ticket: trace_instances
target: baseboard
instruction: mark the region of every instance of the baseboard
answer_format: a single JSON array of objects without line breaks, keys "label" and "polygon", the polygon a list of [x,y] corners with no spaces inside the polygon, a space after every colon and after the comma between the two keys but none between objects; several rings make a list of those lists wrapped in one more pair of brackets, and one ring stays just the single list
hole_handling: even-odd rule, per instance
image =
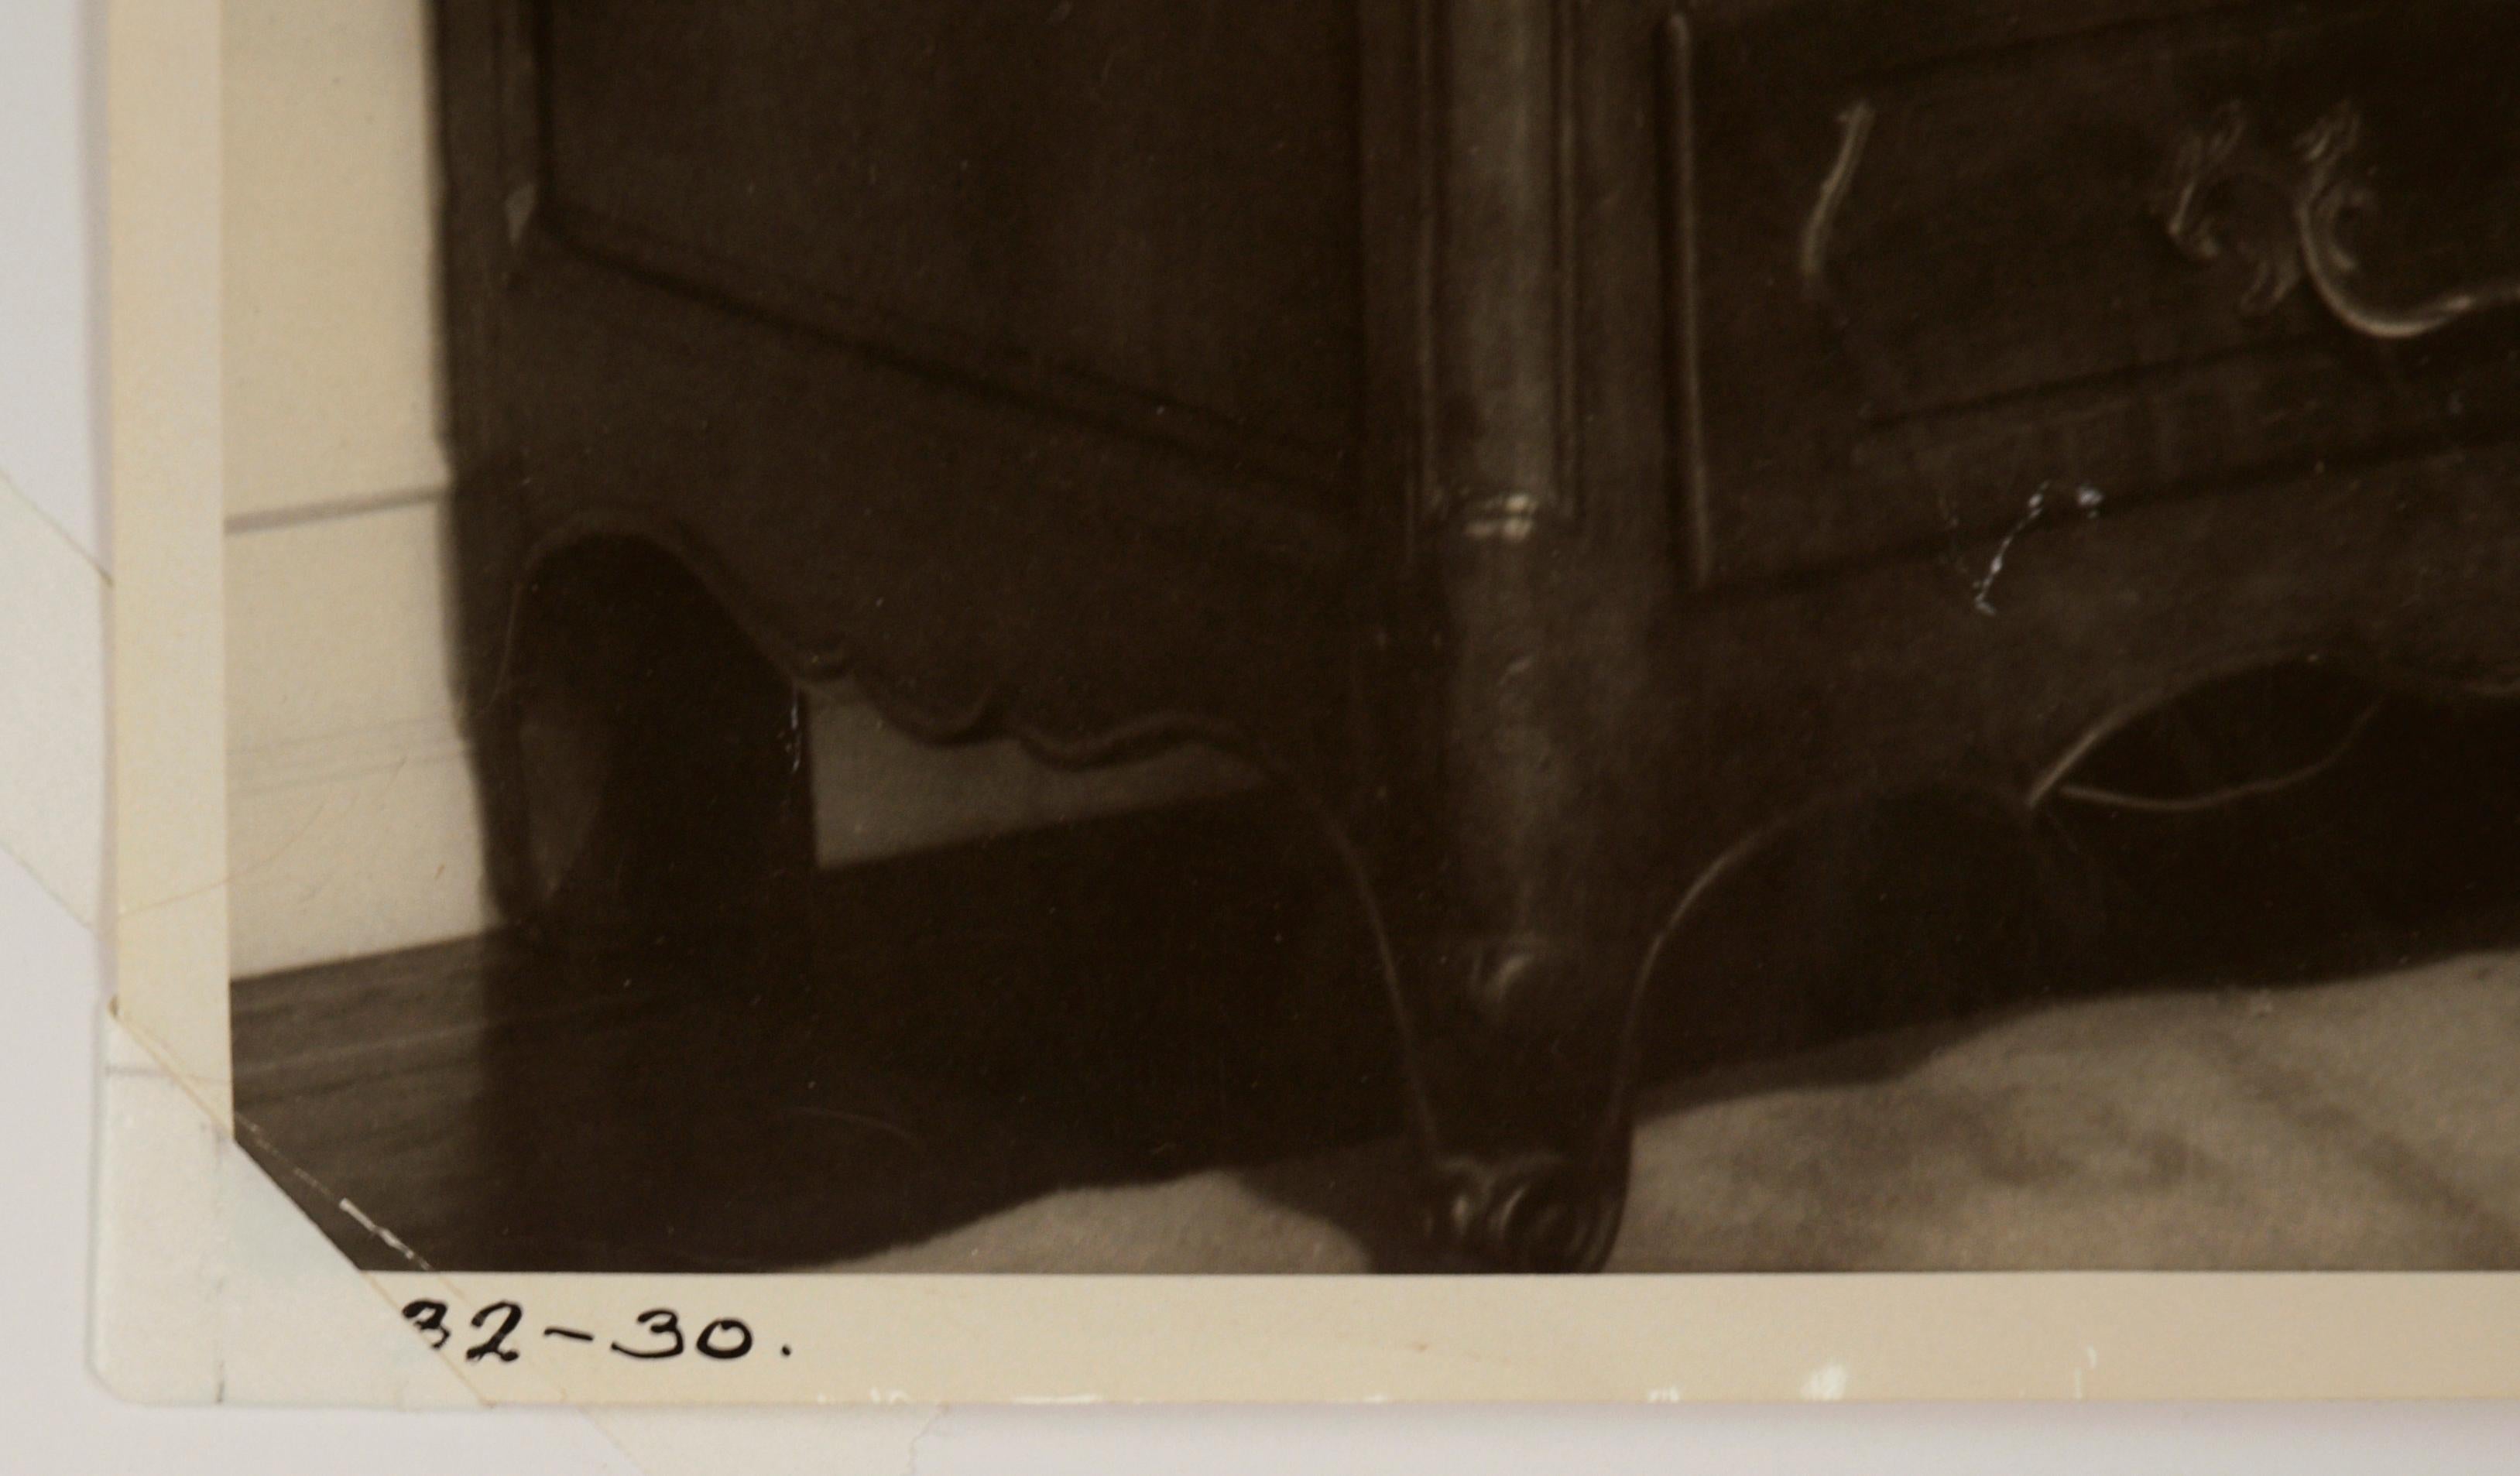
[{"label": "baseboard", "polygon": [[[471,749],[450,715],[235,752],[230,756],[231,971],[241,977],[476,934],[492,921],[483,876],[480,807]],[[811,733],[820,860],[827,867],[853,865],[1014,832],[1232,793],[1258,783],[1249,769],[1194,748],[1137,764],[1076,774],[1050,770],[1007,742],[930,749],[886,727],[868,705],[842,696],[816,699]]]},{"label": "baseboard", "polygon": [[1190,746],[1144,761],[1086,771],[1058,771],[1034,759],[1012,740],[985,741],[942,748],[922,744],[890,725],[864,699],[846,689],[815,694],[810,732],[818,861],[827,868],[870,861],[1016,832],[1232,793],[1258,785],[1257,772],[1213,750]]},{"label": "baseboard", "polygon": [[[435,942],[479,931],[492,920],[483,881],[481,805],[459,713],[446,587],[451,559],[442,496],[413,495],[348,501],[233,524],[228,537],[231,964],[240,976]],[[1187,748],[1144,762],[1080,773],[1055,772],[1004,740],[932,748],[902,735],[845,685],[815,689],[811,703],[818,853],[824,866],[844,866],[1008,833],[1229,793],[1258,783],[1254,772],[1208,749]]]}]

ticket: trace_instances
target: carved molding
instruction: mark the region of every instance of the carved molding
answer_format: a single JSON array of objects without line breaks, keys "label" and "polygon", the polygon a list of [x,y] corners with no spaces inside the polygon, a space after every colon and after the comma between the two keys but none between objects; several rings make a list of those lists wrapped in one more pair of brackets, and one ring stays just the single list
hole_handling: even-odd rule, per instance
[{"label": "carved molding", "polygon": [[1435,435],[1423,514],[1473,536],[1523,537],[1542,519],[1577,512],[1575,225],[1577,158],[1575,6],[1571,0],[1435,0],[1428,96],[1435,111],[1429,310],[1433,314],[1426,393]]},{"label": "carved molding", "polygon": [[1685,10],[1667,16],[1660,36],[1664,117],[1666,296],[1672,378],[1670,418],[1677,487],[1674,513],[1681,559],[1693,588],[1709,588],[1714,578],[1713,518],[1705,439],[1696,171],[1697,157],[1693,35]]},{"label": "carved molding", "polygon": [[1800,242],[1798,262],[1807,299],[1816,305],[1825,304],[1834,292],[1829,277],[1830,250],[1836,224],[1847,201],[1864,158],[1877,110],[1871,100],[1860,98],[1841,111],[1837,119],[1840,135],[1839,149],[1820,185]]}]

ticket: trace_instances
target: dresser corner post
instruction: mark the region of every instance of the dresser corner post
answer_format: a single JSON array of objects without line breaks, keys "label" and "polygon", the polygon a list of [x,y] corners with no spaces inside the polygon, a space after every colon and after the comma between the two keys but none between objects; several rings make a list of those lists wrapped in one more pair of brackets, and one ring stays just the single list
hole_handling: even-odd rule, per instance
[{"label": "dresser corner post", "polygon": [[1508,1271],[1593,1270],[1606,1258],[1625,1200],[1638,979],[1650,931],[1634,913],[1642,833],[1619,742],[1645,680],[1653,578],[1670,570],[1637,554],[1630,509],[1586,504],[1578,221],[1582,215],[1575,0],[1423,0],[1424,196],[1418,450],[1386,672],[1394,820],[1385,889],[1401,933],[1409,1030],[1424,1113],[1429,1230],[1441,1265]]},{"label": "dresser corner post", "polygon": [[1435,562],[1405,647],[1418,668],[1401,700],[1410,732],[1394,788],[1399,808],[1389,890],[1399,921],[1415,1060],[1426,1106],[1429,1230],[1446,1265],[1508,1271],[1596,1270],[1607,1256],[1626,1195],[1639,992],[1651,930],[1638,909],[1649,871],[1611,717],[1588,683],[1629,658],[1585,639],[1571,589],[1585,562],[1573,530],[1452,521],[1428,539]]}]

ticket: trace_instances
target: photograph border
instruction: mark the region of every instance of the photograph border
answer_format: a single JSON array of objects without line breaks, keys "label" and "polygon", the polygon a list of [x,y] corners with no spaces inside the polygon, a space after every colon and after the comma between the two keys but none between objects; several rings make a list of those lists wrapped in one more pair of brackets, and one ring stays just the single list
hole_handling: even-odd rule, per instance
[{"label": "photograph border", "polygon": [[[845,1403],[1186,1401],[1557,1401],[2415,1398],[2508,1397],[2520,1390],[2520,1273],[2256,1274],[1618,1275],[1585,1277],[909,1275],[578,1275],[432,1272],[354,1273],[339,1263],[303,1274],[357,1279],[380,1299],[379,1358],[408,1358],[413,1340],[397,1310],[434,1299],[454,1325],[504,1300],[544,1320],[634,1336],[644,1313],[675,1307],[693,1329],[711,1318],[744,1319],[763,1351],[741,1361],[633,1362],[588,1347],[538,1345],[518,1361],[466,1361],[461,1337],[439,1354],[470,1393],[488,1403]],[[107,0],[109,476],[112,561],[111,866],[118,1020],[226,1140],[231,1134],[222,540],[220,0]],[[233,1299],[293,1272],[234,1244],[234,1224],[198,1195],[175,1208],[202,1253],[227,1262],[214,1294]],[[104,1237],[136,1205],[106,1196]]]}]

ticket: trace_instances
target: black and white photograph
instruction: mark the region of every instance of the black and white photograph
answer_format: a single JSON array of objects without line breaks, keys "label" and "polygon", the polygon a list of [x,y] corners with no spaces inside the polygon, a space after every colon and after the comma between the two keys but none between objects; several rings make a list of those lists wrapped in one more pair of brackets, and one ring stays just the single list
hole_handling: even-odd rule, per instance
[{"label": "black and white photograph", "polygon": [[[2520,5],[2451,0],[226,0],[221,106],[228,1009],[235,1139],[353,1265],[369,1273],[1328,1275],[2520,1271]],[[637,1335],[714,1359],[778,1337],[692,1313]]]}]

